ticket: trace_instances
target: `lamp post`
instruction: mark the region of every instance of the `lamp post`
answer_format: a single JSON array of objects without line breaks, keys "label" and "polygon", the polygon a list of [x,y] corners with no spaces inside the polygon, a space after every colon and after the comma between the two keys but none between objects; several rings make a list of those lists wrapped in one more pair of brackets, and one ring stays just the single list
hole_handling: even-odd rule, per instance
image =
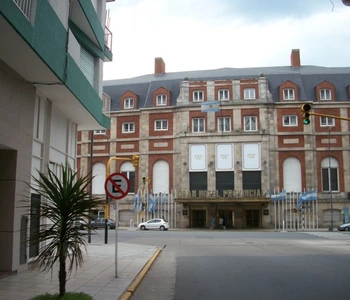
[{"label": "lamp post", "polygon": [[[90,176],[91,182],[90,180],[89,192],[91,198],[92,196],[92,181],[93,163],[93,147],[94,131],[90,131]],[[91,210],[89,211],[88,228],[88,243],[91,243]]]},{"label": "lamp post", "polygon": [[331,160],[330,143],[330,132],[332,128],[333,127],[329,127],[328,131],[329,131],[328,137],[329,135],[328,156],[329,162],[328,160],[329,166],[328,171],[328,175],[329,189],[330,195],[331,213],[331,226],[329,230],[332,231],[333,231],[333,202],[332,195],[331,178]]},{"label": "lamp post", "polygon": [[[109,205],[108,203],[109,201],[107,193],[106,194],[106,198],[105,211],[104,216],[105,214],[105,233],[104,240],[105,244],[108,244],[108,225],[109,209]],[[110,155],[111,157],[110,150],[110,141],[106,133],[102,134],[105,136],[107,141],[108,147],[108,162],[106,168],[106,179],[107,179],[109,175],[109,171]]]}]

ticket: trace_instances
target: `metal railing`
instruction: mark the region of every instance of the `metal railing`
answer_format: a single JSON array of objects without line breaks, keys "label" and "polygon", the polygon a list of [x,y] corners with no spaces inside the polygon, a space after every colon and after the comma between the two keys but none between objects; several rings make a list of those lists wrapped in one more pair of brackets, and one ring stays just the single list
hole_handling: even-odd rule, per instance
[{"label": "metal railing", "polygon": [[32,10],[33,4],[33,0],[13,0],[24,14],[30,21]]}]

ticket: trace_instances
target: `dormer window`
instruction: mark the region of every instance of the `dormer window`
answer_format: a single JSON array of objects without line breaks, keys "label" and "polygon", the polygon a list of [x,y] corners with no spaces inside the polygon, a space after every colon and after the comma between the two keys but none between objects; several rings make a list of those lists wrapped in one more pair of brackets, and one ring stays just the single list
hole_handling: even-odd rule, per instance
[{"label": "dormer window", "polygon": [[167,98],[165,94],[159,94],[161,95],[157,95],[156,100],[156,105],[158,106],[162,106],[166,105],[167,101]]},{"label": "dormer window", "polygon": [[320,100],[332,100],[332,96],[331,89],[320,89]]},{"label": "dormer window", "polygon": [[294,89],[288,88],[287,88],[283,90],[283,100],[295,100],[295,98]]},{"label": "dormer window", "polygon": [[193,102],[202,102],[204,99],[203,91],[193,91]]},{"label": "dormer window", "polygon": [[125,98],[124,101],[124,109],[130,109],[134,108],[134,99],[132,98]]},{"label": "dormer window", "polygon": [[229,99],[229,90],[227,89],[222,89],[218,90],[218,100],[221,101],[228,101]]},{"label": "dormer window", "polygon": [[245,88],[244,91],[244,99],[247,100],[251,100],[256,99],[255,90],[254,88]]}]

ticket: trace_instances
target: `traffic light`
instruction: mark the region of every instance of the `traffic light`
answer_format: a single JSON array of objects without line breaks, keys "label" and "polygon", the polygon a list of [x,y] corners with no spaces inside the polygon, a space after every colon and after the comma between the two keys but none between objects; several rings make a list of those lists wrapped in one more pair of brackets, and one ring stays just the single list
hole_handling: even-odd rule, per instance
[{"label": "traffic light", "polygon": [[142,178],[143,185],[147,184],[146,183],[146,177],[144,175]]},{"label": "traffic light", "polygon": [[132,162],[134,167],[138,167],[139,161],[139,156],[137,155],[133,155],[132,158]]},{"label": "traffic light", "polygon": [[293,212],[296,213],[297,213],[297,209],[295,208],[293,208]]},{"label": "traffic light", "polygon": [[142,202],[142,210],[145,210],[146,208],[146,203],[144,202]]},{"label": "traffic light", "polygon": [[309,111],[311,110],[311,105],[309,104],[303,104],[301,107],[301,109],[303,117],[303,124],[305,125],[309,125],[310,123],[310,118],[309,120],[310,115]]}]

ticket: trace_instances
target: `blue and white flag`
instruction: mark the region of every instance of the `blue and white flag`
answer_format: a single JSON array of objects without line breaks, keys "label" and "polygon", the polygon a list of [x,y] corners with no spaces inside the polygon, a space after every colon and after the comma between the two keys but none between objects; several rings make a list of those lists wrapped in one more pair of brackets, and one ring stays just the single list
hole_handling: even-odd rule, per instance
[{"label": "blue and white flag", "polygon": [[220,110],[220,101],[203,101],[201,105],[201,111],[204,112],[219,112]]},{"label": "blue and white flag", "polygon": [[142,212],[142,198],[140,195],[139,200],[139,211],[138,209],[139,213]]},{"label": "blue and white flag", "polygon": [[158,206],[159,199],[159,195],[157,195],[155,201],[154,200],[153,212],[157,211],[156,210],[157,204]]},{"label": "blue and white flag", "polygon": [[306,192],[301,194],[298,200],[298,204],[297,209],[299,209],[304,201],[316,201],[317,199],[317,191],[315,190],[311,190],[313,191]]},{"label": "blue and white flag", "polygon": [[166,197],[164,193],[163,196],[161,204],[163,206],[166,202]]},{"label": "blue and white flag", "polygon": [[149,193],[148,206],[148,212],[152,212],[153,210],[154,204],[153,197],[151,193]]},{"label": "blue and white flag", "polygon": [[275,201],[286,200],[286,190],[283,190],[278,194],[271,195],[271,201]]},{"label": "blue and white flag", "polygon": [[135,194],[134,203],[133,207],[132,208],[132,212],[135,212],[138,202],[138,197],[139,199],[138,194]]}]

